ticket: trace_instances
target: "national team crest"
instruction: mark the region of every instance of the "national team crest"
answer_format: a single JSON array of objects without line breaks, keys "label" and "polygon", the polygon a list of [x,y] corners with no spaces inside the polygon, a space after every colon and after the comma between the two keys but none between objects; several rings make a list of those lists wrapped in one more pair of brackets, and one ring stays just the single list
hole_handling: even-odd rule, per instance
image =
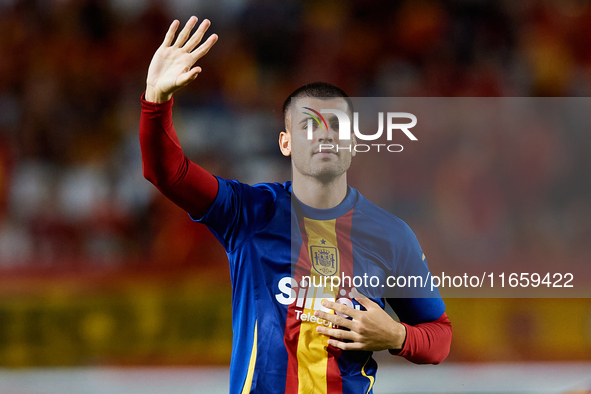
[{"label": "national team crest", "polygon": [[310,256],[312,264],[315,270],[322,275],[327,276],[334,275],[338,270],[338,255],[336,247],[314,246],[310,246]]}]

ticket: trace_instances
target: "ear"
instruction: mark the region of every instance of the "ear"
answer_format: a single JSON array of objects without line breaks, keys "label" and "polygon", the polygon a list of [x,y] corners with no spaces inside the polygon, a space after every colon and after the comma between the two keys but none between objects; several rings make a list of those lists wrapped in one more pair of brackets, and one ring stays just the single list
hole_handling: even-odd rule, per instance
[{"label": "ear", "polygon": [[351,153],[353,158],[356,154],[356,150],[354,149],[357,144],[357,142],[354,133],[352,133],[351,138],[351,142],[352,151]]},{"label": "ear", "polygon": [[279,136],[279,144],[281,152],[286,157],[291,155],[291,134],[285,131],[282,131]]}]

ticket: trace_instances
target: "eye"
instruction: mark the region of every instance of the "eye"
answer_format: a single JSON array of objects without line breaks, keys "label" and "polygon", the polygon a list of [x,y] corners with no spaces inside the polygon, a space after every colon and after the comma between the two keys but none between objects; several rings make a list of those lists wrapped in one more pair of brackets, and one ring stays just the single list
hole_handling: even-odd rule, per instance
[{"label": "eye", "polygon": [[339,127],[339,123],[337,122],[331,122],[331,126],[332,130],[334,130],[338,131]]},{"label": "eye", "polygon": [[[317,130],[318,126],[317,122],[312,121],[312,129],[313,131]],[[308,130],[308,123],[303,123],[301,129],[304,130]]]}]

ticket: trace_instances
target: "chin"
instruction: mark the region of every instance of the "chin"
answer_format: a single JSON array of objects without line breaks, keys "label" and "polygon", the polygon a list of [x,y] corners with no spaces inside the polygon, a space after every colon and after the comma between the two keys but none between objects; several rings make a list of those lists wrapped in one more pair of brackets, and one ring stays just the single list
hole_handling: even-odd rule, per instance
[{"label": "chin", "polygon": [[339,168],[339,169],[332,168],[330,169],[323,169],[319,171],[314,171],[314,178],[315,178],[323,183],[328,183],[343,175],[346,172]]}]

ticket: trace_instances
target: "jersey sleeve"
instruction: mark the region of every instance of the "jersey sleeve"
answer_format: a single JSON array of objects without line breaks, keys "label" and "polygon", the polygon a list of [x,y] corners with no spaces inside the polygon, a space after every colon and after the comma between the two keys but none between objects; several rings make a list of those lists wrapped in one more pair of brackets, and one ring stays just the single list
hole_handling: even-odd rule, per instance
[{"label": "jersey sleeve", "polygon": [[216,177],[218,182],[218,190],[217,195],[210,208],[200,217],[190,215],[191,219],[207,225],[228,252],[233,251],[243,242],[262,229],[268,224],[273,214],[274,206],[273,194],[263,187],[251,186],[232,180]]},{"label": "jersey sleeve", "polygon": [[416,285],[397,289],[396,297],[387,299],[406,329],[406,339],[402,349],[398,351],[390,351],[390,353],[401,356],[414,363],[421,364],[437,364],[443,361],[449,354],[452,336],[451,324],[445,312],[445,306],[437,288],[431,289],[431,276],[426,259],[415,233],[404,223],[403,232],[396,249],[397,262],[395,275],[408,278],[413,277],[420,277],[421,281],[411,282]]},{"label": "jersey sleeve", "polygon": [[452,336],[452,327],[450,321],[445,312],[441,317],[434,321],[418,324],[413,326],[402,322],[406,330],[406,339],[401,350],[390,350],[390,354],[401,356],[414,363],[419,364],[439,364],[447,357],[450,351]]},{"label": "jersey sleeve", "polygon": [[145,95],[142,95],[142,106],[139,135],[142,156],[143,176],[159,189],[161,193],[181,208],[193,215],[200,216],[210,207],[217,193],[218,185],[215,177],[198,165],[188,159],[184,154],[173,125],[172,116],[173,99],[163,103],[153,103],[145,100]]},{"label": "jersey sleeve", "polygon": [[201,167],[191,161],[184,155],[174,128],[172,117],[173,100],[159,104],[147,102],[142,95],[142,108],[139,133],[144,177],[152,183],[168,198],[186,211],[193,220],[206,224],[220,241],[227,251],[234,250],[238,245],[267,224],[272,209],[273,201],[272,193],[263,187],[254,187],[237,182],[215,177]]},{"label": "jersey sleeve", "polygon": [[[401,221],[403,225],[402,229],[395,243],[396,266],[394,272],[395,276],[405,278],[408,285],[404,287],[397,287],[394,292],[395,297],[387,299],[402,322],[413,325],[436,320],[445,312],[445,306],[437,288],[431,288],[431,276],[426,258],[415,234],[406,223]],[[420,280],[410,280],[413,278],[420,278]]]}]

